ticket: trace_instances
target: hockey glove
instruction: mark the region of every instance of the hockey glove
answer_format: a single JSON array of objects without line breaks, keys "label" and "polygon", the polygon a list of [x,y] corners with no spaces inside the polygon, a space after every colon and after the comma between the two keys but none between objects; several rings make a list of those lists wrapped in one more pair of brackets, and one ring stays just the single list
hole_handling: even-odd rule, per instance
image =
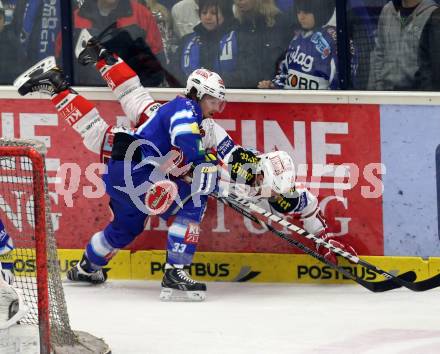
[{"label": "hockey glove", "polygon": [[[317,235],[317,236],[333,246],[342,249],[342,250],[351,254],[357,257],[357,253],[352,246],[348,245],[345,244],[340,241],[337,241],[334,237],[328,236],[324,231],[320,233],[322,234]],[[337,265],[338,264],[337,255],[337,254],[321,245],[317,245],[317,250],[320,255],[330,262]]]},{"label": "hockey glove", "polygon": [[211,193],[217,192],[218,188],[218,169],[216,165],[209,163],[203,163],[196,166],[192,174],[192,194],[198,194],[207,195]]},{"label": "hockey glove", "polygon": [[257,168],[257,164],[259,159],[252,151],[243,149],[244,148],[239,148],[233,152],[231,160],[229,164],[229,168],[230,174],[232,180],[238,183],[249,185],[253,185],[254,184]]}]

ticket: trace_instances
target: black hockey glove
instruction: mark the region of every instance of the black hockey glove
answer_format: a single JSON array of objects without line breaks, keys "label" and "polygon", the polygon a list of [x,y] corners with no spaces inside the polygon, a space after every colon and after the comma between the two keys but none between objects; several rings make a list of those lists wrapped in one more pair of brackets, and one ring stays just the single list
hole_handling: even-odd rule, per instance
[{"label": "black hockey glove", "polygon": [[257,166],[259,159],[252,151],[243,149],[244,148],[239,148],[232,153],[232,158],[229,164],[229,172],[232,180],[238,183],[249,185],[253,185],[256,177]]}]

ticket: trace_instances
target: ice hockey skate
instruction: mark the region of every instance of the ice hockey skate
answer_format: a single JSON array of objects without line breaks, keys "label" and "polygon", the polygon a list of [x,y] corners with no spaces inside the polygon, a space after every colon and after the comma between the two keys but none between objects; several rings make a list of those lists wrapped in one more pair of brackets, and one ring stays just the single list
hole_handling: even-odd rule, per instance
[{"label": "ice hockey skate", "polygon": [[78,264],[67,271],[67,279],[76,282],[85,282],[93,284],[101,284],[105,282],[107,278],[107,272],[102,269],[92,272],[86,272],[81,266],[79,262]]},{"label": "ice hockey skate", "polygon": [[57,67],[54,56],[49,56],[36,64],[22,74],[14,81],[13,85],[17,88],[20,95],[24,96],[30,93],[35,92],[46,94],[51,96],[69,88],[69,83],[66,81],[60,68]]},{"label": "ice hockey skate", "polygon": [[164,275],[162,282],[162,290],[160,296],[160,300],[165,301],[193,301],[193,302],[206,300],[206,284],[195,281],[191,278],[181,266],[166,264]]}]

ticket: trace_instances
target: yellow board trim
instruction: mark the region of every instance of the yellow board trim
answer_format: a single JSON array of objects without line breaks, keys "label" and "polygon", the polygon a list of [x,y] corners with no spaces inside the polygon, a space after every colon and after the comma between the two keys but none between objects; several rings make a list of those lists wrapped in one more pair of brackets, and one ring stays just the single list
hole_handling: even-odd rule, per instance
[{"label": "yellow board trim", "polygon": [[[307,255],[246,253],[198,252],[190,269],[191,276],[195,279],[203,281],[254,282],[311,283],[326,283],[330,284],[351,282],[329,267]],[[120,250],[107,266],[109,278],[114,279],[161,280],[166,252],[158,250],[132,252]],[[422,280],[440,273],[440,257],[425,259],[417,257],[365,256],[363,259],[391,273],[396,275],[412,270],[416,272],[418,280]],[[31,276],[35,275],[35,266],[34,253],[18,249],[5,256],[0,256],[0,261],[8,262],[15,261],[15,271],[17,276],[24,275]],[[84,250],[76,250],[60,249],[58,252],[61,270],[63,274],[81,259]],[[348,271],[355,272],[360,277],[369,281],[377,281],[385,279],[366,269],[341,260],[340,265],[344,266]]]}]

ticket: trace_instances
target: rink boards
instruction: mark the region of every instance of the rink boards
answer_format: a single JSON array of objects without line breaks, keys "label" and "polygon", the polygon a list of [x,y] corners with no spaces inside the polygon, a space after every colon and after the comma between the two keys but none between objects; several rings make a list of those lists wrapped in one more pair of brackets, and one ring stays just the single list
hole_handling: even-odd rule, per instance
[{"label": "rink boards", "polygon": [[[368,95],[327,92],[318,94],[310,92],[295,93],[266,91],[255,93],[237,92],[228,98],[229,102],[218,121],[238,143],[263,151],[286,150],[293,156],[298,167],[298,179],[319,196],[320,206],[326,216],[330,231],[355,247],[360,254],[379,256],[440,256],[439,224],[438,220],[440,173],[440,96],[403,93]],[[1,135],[7,137],[35,138],[44,141],[48,147],[47,167],[54,225],[58,247],[65,249],[82,249],[92,234],[106,226],[110,216],[103,187],[100,183],[98,157],[85,149],[80,139],[57,115],[51,103],[46,99],[21,99],[11,90],[0,90]],[[197,261],[201,264],[215,263],[215,268],[199,265],[199,273],[216,273],[219,280],[236,280],[243,276],[262,281],[278,278],[268,270],[261,270],[265,263],[255,265],[250,260],[254,254],[257,259],[267,259],[267,267],[296,259],[304,263],[284,263],[301,274],[300,281],[316,278],[331,281],[335,277],[324,268],[320,270],[307,262],[309,257],[290,255],[298,252],[286,243],[212,200],[202,226],[198,257],[207,254],[215,255],[215,260]],[[148,261],[135,260],[138,251],[163,250],[166,244],[167,224],[154,216],[146,225],[146,231],[128,248],[134,252],[128,263],[132,268],[134,264],[141,264],[140,273],[129,272],[128,276],[142,279],[148,276],[161,278],[155,270],[151,275],[143,269]],[[85,96],[93,99],[102,115],[109,123],[126,121],[119,104],[111,100],[111,94],[106,90],[84,89]],[[24,209],[31,196],[19,195],[21,200],[9,207],[22,223],[30,223]],[[408,258],[387,258],[386,270],[408,263]],[[17,233],[23,225],[12,224],[6,211],[0,209],[0,218]],[[155,90],[155,97],[166,100],[175,96],[176,90]],[[118,278],[124,271],[113,265],[112,276]],[[425,262],[417,261],[421,272],[428,272]],[[79,184],[72,183],[71,174],[78,175]],[[261,272],[253,278],[242,267],[250,272]],[[295,275],[289,274],[285,280],[294,279]],[[243,257],[251,266],[241,262]],[[156,260],[152,269],[158,266]]]},{"label": "rink boards", "polygon": [[[188,270],[194,278],[205,281],[253,282],[338,283],[350,283],[351,281],[329,267],[309,256],[300,254],[272,254],[205,252],[198,252],[195,257],[194,262]],[[140,251],[132,253],[128,251],[120,251],[111,261],[106,268],[110,279],[157,280],[162,280],[165,255],[165,251]],[[418,281],[440,273],[440,257],[425,259],[417,257],[364,256],[363,259],[393,274],[397,275],[411,270],[416,272]],[[13,255],[7,259],[0,257],[0,260],[14,259],[14,267],[16,276],[35,276],[35,259],[17,257]],[[82,250],[59,250],[60,269],[63,275],[82,258]],[[354,265],[342,260],[339,264],[352,273],[363,279],[370,281],[382,280],[384,279],[372,271]]]}]

